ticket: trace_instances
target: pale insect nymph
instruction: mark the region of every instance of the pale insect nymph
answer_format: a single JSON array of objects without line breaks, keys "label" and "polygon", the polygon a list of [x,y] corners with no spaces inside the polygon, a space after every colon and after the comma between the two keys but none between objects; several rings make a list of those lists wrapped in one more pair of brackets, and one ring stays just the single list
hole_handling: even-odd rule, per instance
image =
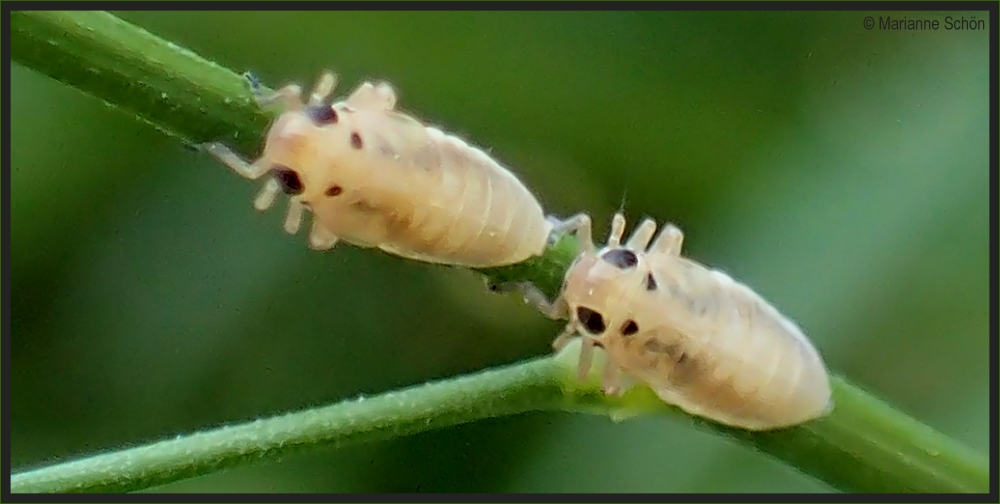
[{"label": "pale insect nymph", "polygon": [[577,334],[584,338],[578,365],[579,378],[584,380],[591,366],[594,346],[603,348],[607,356],[601,382],[606,394],[622,394],[636,379],[650,386],[661,399],[687,412],[735,427],[751,430],[766,430],[796,425],[828,414],[833,408],[829,378],[823,360],[799,327],[748,287],[725,274],[680,256],[683,234],[676,226],[667,223],[650,245],[657,226],[652,219],[643,220],[624,245],[620,244],[625,228],[625,216],[616,213],[606,246],[598,251],[592,241],[590,216],[580,214],[557,229],[576,233],[582,251],[568,271],[558,299],[550,303],[538,289],[528,285],[520,286],[527,299],[549,317],[570,319],[564,331],[552,344],[560,350]]},{"label": "pale insect nymph", "polygon": [[291,84],[269,95],[262,95],[254,81],[258,104],[283,103],[284,110],[271,125],[261,157],[251,164],[221,143],[205,144],[205,149],[242,176],[251,180],[271,174],[253,204],[260,212],[271,207],[280,191],[291,197],[283,228],[290,234],[298,233],[306,209],[313,215],[308,244],[315,250],[330,250],[339,240],[362,247],[377,247],[389,253],[416,260],[472,267],[500,266],[516,263],[543,252],[552,227],[537,199],[518,178],[483,151],[395,109],[397,97],[390,84],[363,82],[345,100],[330,103],[337,76],[325,71],[316,84],[307,102],[303,102],[301,86]]}]

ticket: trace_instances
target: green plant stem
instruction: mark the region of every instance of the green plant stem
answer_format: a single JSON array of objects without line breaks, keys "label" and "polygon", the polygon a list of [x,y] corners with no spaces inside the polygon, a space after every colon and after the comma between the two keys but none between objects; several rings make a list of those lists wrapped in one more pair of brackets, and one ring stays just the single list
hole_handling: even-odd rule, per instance
[{"label": "green plant stem", "polygon": [[308,447],[378,440],[481,419],[518,413],[549,405],[560,397],[560,388],[554,377],[552,359],[541,359],[532,362],[366,398],[353,399],[337,404],[221,428],[14,475],[10,478],[12,492],[124,492],[156,486],[262,458],[283,456]]},{"label": "green plant stem", "polygon": [[[828,417],[789,429],[760,433],[732,429],[684,415],[661,401],[646,387],[637,387],[621,398],[604,397],[595,377],[585,384],[573,380],[575,345],[558,355],[372,397],[219,429],[12,475],[12,492],[128,491],[147,488],[258,459],[275,457],[297,449],[393,437],[493,417],[531,411],[570,411],[606,415],[617,421],[634,415],[667,413],[724,434],[779,459],[845,492],[989,492],[989,464],[984,456],[914,420],[836,377],[832,378],[836,408]],[[11,14],[11,56],[17,62],[92,95],[191,145],[220,139],[250,158],[257,149],[271,115],[257,108],[241,76],[104,12],[23,12]],[[566,237],[540,257],[514,266],[480,271],[494,282],[531,281],[553,296],[576,251],[575,241]]]}]

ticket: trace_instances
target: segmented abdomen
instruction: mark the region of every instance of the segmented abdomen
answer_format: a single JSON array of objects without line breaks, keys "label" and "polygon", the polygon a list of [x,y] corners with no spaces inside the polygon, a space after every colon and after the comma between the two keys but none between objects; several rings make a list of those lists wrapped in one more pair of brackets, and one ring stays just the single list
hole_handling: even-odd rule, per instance
[{"label": "segmented abdomen", "polygon": [[732,425],[752,429],[767,429],[800,423],[824,415],[831,406],[829,380],[822,359],[797,326],[750,289],[722,273],[689,262],[682,269],[685,273],[672,279],[667,275],[661,280],[669,285],[658,298],[664,320],[655,327],[643,347],[648,357],[656,358],[656,372],[646,378],[662,398],[688,411]]},{"label": "segmented abdomen", "polygon": [[397,212],[390,226],[388,238],[381,248],[390,252],[422,260],[474,267],[497,266],[516,263],[543,252],[551,228],[538,201],[522,182],[482,151],[453,136],[446,135],[434,128],[425,128],[428,137],[412,152],[398,153],[402,168],[409,171],[413,183],[404,189],[409,204],[396,205]]}]

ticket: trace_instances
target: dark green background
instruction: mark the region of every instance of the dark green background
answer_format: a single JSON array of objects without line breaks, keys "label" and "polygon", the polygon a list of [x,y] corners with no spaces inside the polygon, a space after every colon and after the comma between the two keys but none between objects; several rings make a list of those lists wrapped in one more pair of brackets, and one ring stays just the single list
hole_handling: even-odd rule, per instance
[{"label": "dark green background", "polygon": [[[988,246],[989,47],[986,32],[888,32],[863,29],[864,13],[324,13],[149,13],[119,13],[122,17],[236,70],[252,69],[273,87],[292,81],[310,85],[324,67],[340,73],[345,93],[362,79],[387,79],[399,89],[400,107],[489,149],[534,189],[550,213],[591,212],[602,237],[612,212],[623,205],[633,224],[642,214],[676,222],[686,231],[686,253],[743,279],[802,325],[834,369],[948,435],[988,450]],[[12,259],[11,454],[16,469],[379,392],[544,354],[559,327],[511,298],[490,295],[470,272],[426,265],[344,246],[323,254],[308,251],[304,236],[289,237],[280,230],[282,211],[256,214],[249,203],[258,186],[99,101],[16,65],[11,65]],[[162,491],[333,492],[487,491],[556,492],[828,491],[828,487],[747,448],[663,417],[620,422],[580,415],[535,414],[488,421],[407,438],[298,456],[162,487]],[[905,14],[943,20],[945,14]]]}]

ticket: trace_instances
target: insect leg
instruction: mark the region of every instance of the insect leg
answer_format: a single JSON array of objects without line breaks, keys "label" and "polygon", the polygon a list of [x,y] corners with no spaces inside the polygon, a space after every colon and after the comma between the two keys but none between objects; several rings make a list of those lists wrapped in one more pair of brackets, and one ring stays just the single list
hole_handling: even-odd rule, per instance
[{"label": "insect leg", "polygon": [[577,380],[582,382],[586,380],[592,365],[595,342],[588,338],[582,338],[579,359],[577,369]]},{"label": "insect leg", "polygon": [[577,334],[573,324],[568,324],[564,330],[553,340],[552,345],[553,350],[557,352],[561,351],[562,349],[572,341]]},{"label": "insect leg", "polygon": [[620,394],[623,394],[632,388],[635,384],[636,380],[629,375],[622,372],[620,380]]},{"label": "insect leg", "polygon": [[622,386],[623,382],[621,369],[609,359],[606,356],[604,367],[602,373],[602,389],[605,394],[612,396],[619,396],[623,394],[626,389]]},{"label": "insect leg", "polygon": [[649,218],[646,218],[635,228],[626,245],[627,248],[637,251],[644,251],[652,239],[656,229],[656,224],[654,220]]},{"label": "insect leg", "polygon": [[326,98],[330,96],[334,89],[337,83],[337,77],[333,72],[325,71],[320,77],[314,86],[310,97],[309,104],[311,106],[317,106],[323,104]]},{"label": "insect leg", "polygon": [[322,251],[332,249],[340,239],[319,222],[319,220],[314,218],[311,227],[309,235],[309,246],[314,250]]},{"label": "insect leg", "polygon": [[594,253],[596,249],[593,242],[592,231],[592,224],[590,216],[584,213],[580,213],[565,220],[560,220],[552,216],[546,218],[553,224],[553,228],[550,232],[550,237],[557,236],[568,233],[575,234],[579,243],[581,250],[585,253]]},{"label": "insect leg", "polygon": [[526,304],[534,307],[544,315],[555,320],[568,318],[568,307],[563,303],[561,295],[554,300],[549,300],[545,293],[529,282],[519,281],[496,284],[492,283],[489,279],[485,279],[485,283],[491,291],[502,294],[514,292],[521,294]]},{"label": "insect leg", "polygon": [[614,214],[612,219],[611,230],[607,242],[607,247],[617,247],[620,243],[621,237],[623,236],[626,223],[624,215],[619,212]]},{"label": "insect leg", "polygon": [[243,177],[251,180],[255,180],[269,171],[270,167],[260,160],[252,164],[248,163],[236,153],[222,143],[216,142],[211,142],[199,145],[201,148]]},{"label": "insect leg", "polygon": [[302,91],[300,86],[296,84],[290,84],[270,94],[264,94],[258,82],[258,86],[253,91],[258,106],[263,107],[279,101],[284,102],[284,105],[287,110],[297,110],[303,106],[301,99]]},{"label": "insect leg", "polygon": [[245,71],[241,76],[247,80],[250,86],[251,91],[256,97],[262,94],[263,85],[259,77],[254,73],[250,71]]},{"label": "insect leg", "polygon": [[370,82],[362,82],[348,97],[346,101],[350,105],[359,109],[373,109],[377,110],[381,109],[386,110],[391,109],[395,101],[395,95],[389,87],[388,95],[385,89],[389,84],[380,84],[378,89]]},{"label": "insect leg", "polygon": [[289,202],[288,210],[284,224],[284,230],[288,233],[293,235],[297,233],[301,225],[303,218],[304,206],[297,198],[292,198]]},{"label": "insect leg", "polygon": [[391,85],[385,82],[381,82],[376,85],[375,92],[378,97],[382,102],[385,109],[390,110],[394,109],[397,99],[395,91]]},{"label": "insect leg", "polygon": [[677,226],[668,223],[663,226],[659,235],[654,241],[650,247],[649,252],[661,253],[676,256],[680,255],[683,241],[683,233]]},{"label": "insect leg", "polygon": [[275,179],[271,178],[265,184],[254,199],[253,205],[256,210],[261,211],[265,211],[273,205],[280,190],[280,185]]}]

